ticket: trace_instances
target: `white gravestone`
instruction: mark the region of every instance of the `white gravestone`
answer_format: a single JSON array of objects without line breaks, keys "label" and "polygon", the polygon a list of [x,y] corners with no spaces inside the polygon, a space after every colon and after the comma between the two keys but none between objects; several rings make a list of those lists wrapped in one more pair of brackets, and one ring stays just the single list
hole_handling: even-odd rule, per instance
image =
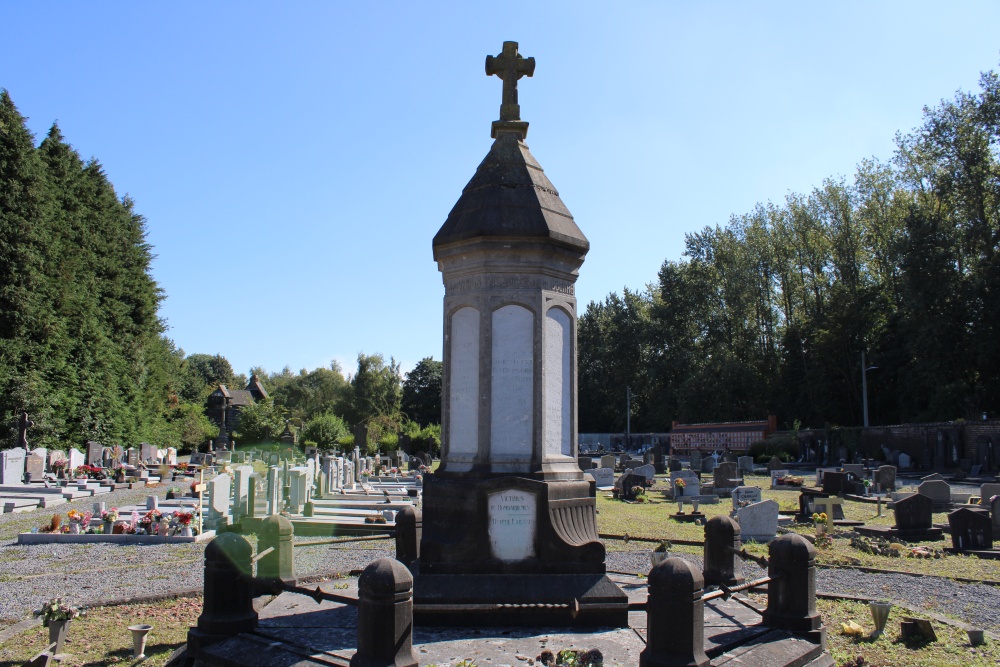
[{"label": "white gravestone", "polygon": [[644,476],[647,481],[653,480],[655,473],[655,467],[650,464],[647,464],[638,466],[634,469],[633,468],[632,474],[636,475],[640,475]]},{"label": "white gravestone", "polygon": [[281,512],[283,503],[283,482],[282,484],[283,471],[280,466],[273,466],[269,468],[267,477],[268,491],[267,495],[268,515],[276,515]]},{"label": "white gravestone", "polygon": [[17,485],[22,483],[25,469],[27,450],[20,448],[15,448],[10,450],[0,451],[0,482],[4,485]]},{"label": "white gravestone", "polygon": [[177,449],[171,447],[166,450],[167,454],[166,459],[166,463],[169,465],[177,465]]},{"label": "white gravestone", "polygon": [[744,504],[749,504],[761,502],[762,498],[762,493],[760,487],[748,486],[736,487],[732,493],[733,509],[738,509]]},{"label": "white gravestone", "polygon": [[769,499],[743,507],[737,511],[737,517],[743,542],[753,541],[766,542],[775,539],[779,513],[779,504],[775,501]]},{"label": "white gravestone", "polygon": [[83,465],[85,461],[85,455],[80,451],[75,448],[71,448],[68,455],[70,471],[75,471],[77,467]]},{"label": "white gravestone", "polygon": [[237,466],[234,471],[234,483],[232,513],[235,519],[247,515],[249,511],[249,488],[251,481],[251,476],[254,472],[252,466]]},{"label": "white gravestone", "polygon": [[571,439],[571,402],[572,398],[571,323],[569,315],[561,308],[550,308],[546,314],[543,335],[543,347],[544,425],[545,456],[552,458],[558,456],[572,456],[573,450]]},{"label": "white gravestone", "polygon": [[518,462],[530,459],[532,447],[534,385],[533,313],[525,307],[507,304],[492,313],[492,356],[493,360],[491,390],[491,458],[494,470],[518,471],[521,467]]},{"label": "white gravestone", "polygon": [[308,500],[307,477],[307,469],[303,467],[290,468],[288,477],[289,489],[289,497],[290,511],[295,514],[301,514],[305,504]]},{"label": "white gravestone", "polygon": [[492,555],[503,562],[518,562],[535,556],[536,528],[536,498],[534,494],[524,491],[511,489],[495,492],[488,496],[489,535]]},{"label": "white gravestone", "polygon": [[[670,472],[671,482],[671,488],[675,497],[680,496],[695,496],[700,495],[700,477],[691,471],[686,469],[684,470]],[[683,479],[685,483],[682,492],[675,482],[679,479]]]},{"label": "white gravestone", "polygon": [[597,488],[602,489],[612,488],[614,485],[614,473],[613,469],[607,468],[596,468],[586,471],[585,476],[590,475],[595,480]]},{"label": "white gravestone", "polygon": [[747,456],[740,456],[737,462],[739,470],[748,473],[753,473],[754,469],[754,462],[753,457]]},{"label": "white gravestone", "polygon": [[223,517],[227,515],[230,505],[230,499],[231,481],[228,474],[220,474],[208,482],[208,490],[210,498],[210,512],[213,517]]}]

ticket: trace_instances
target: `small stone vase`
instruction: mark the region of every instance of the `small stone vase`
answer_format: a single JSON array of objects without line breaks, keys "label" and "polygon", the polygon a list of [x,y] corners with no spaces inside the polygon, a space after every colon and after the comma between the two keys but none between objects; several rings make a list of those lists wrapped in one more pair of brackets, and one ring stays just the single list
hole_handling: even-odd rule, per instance
[{"label": "small stone vase", "polygon": [[189,537],[194,536],[190,525],[184,525],[181,530],[181,537]]},{"label": "small stone vase", "polygon": [[103,521],[103,534],[109,535],[113,533],[113,522],[109,521]]},{"label": "small stone vase", "polygon": [[49,640],[50,644],[56,644],[53,654],[57,655],[62,653],[68,631],[70,620],[54,620],[49,622],[48,628],[49,632]]}]

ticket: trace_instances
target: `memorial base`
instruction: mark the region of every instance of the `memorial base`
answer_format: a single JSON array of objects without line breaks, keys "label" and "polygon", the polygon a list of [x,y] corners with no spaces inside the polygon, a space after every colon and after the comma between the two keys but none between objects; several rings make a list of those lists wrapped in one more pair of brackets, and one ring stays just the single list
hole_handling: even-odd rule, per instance
[{"label": "memorial base", "polygon": [[622,626],[627,624],[627,596],[606,577],[605,548],[597,534],[595,484],[584,480],[546,480],[506,474],[475,479],[434,475],[425,478],[420,555],[413,567],[415,613],[420,623],[478,625],[509,625]]}]

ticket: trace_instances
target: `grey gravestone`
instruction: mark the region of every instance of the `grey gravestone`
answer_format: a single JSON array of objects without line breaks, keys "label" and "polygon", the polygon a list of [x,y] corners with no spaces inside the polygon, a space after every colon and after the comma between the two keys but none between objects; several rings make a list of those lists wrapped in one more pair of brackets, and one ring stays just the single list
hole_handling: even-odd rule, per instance
[{"label": "grey gravestone", "polygon": [[737,468],[735,462],[722,462],[713,470],[714,485],[716,490],[734,488],[739,485]]},{"label": "grey gravestone", "polygon": [[671,456],[668,460],[668,471],[672,472],[681,470],[682,468],[681,460],[679,458]]},{"label": "grey gravestone", "polygon": [[44,477],[45,469],[45,460],[43,457],[33,454],[31,454],[26,457],[25,468],[25,473],[30,474],[34,480],[40,480]]},{"label": "grey gravestone", "polygon": [[594,462],[592,457],[586,456],[578,456],[578,464],[581,470],[587,471],[594,467]]},{"label": "grey gravestone", "polygon": [[702,467],[702,457],[700,452],[696,451],[690,454],[690,468],[696,471],[700,471]]},{"label": "grey gravestone", "polygon": [[717,465],[716,458],[709,456],[701,458],[701,472],[708,473],[713,473]]},{"label": "grey gravestone", "polygon": [[940,480],[923,481],[917,488],[917,493],[926,496],[936,505],[943,505],[951,502],[951,488],[948,483]]},{"label": "grey gravestone", "polygon": [[980,492],[981,504],[985,507],[993,496],[1000,495],[1000,483],[994,483],[985,483],[981,485]]},{"label": "grey gravestone", "polygon": [[18,447],[10,450],[0,451],[0,482],[4,485],[17,485],[22,483],[25,471],[27,451]]},{"label": "grey gravestone", "polygon": [[779,506],[777,502],[769,499],[740,508],[737,512],[737,520],[740,525],[740,531],[743,542],[751,541],[766,542],[775,539],[779,513]]},{"label": "grey gravestone", "polygon": [[902,531],[919,531],[928,529],[932,527],[933,502],[928,496],[917,493],[905,498],[895,501],[893,508],[895,519],[896,528]]},{"label": "grey gravestone", "polygon": [[259,474],[251,474],[248,487],[248,515],[252,518],[262,518],[267,516],[268,512],[268,486],[266,478]]},{"label": "grey gravestone", "polygon": [[836,471],[827,471],[823,473],[823,492],[828,495],[838,496],[846,492],[845,485],[848,477],[847,473]]},{"label": "grey gravestone", "polygon": [[616,466],[616,457],[613,455],[605,455],[601,456],[600,465],[601,468],[609,468],[614,470]]},{"label": "grey gravestone", "polygon": [[939,473],[935,472],[921,478],[921,481],[945,481],[944,477]]},{"label": "grey gravestone", "polygon": [[71,448],[68,455],[69,463],[69,467],[71,471],[75,471],[77,468],[85,463],[85,458],[84,454],[75,448]]},{"label": "grey gravestone", "polygon": [[233,486],[233,496],[232,513],[235,521],[249,513],[249,493],[250,479],[253,474],[253,470],[252,466],[238,466],[234,469]]},{"label": "grey gravestone", "polygon": [[595,468],[586,471],[585,474],[593,477],[598,488],[609,488],[614,486],[614,471],[609,468]]},{"label": "grey gravestone", "polygon": [[783,462],[776,456],[772,456],[768,464],[768,468],[769,472],[783,468],[784,466]]},{"label": "grey gravestone", "polygon": [[983,510],[964,507],[948,514],[950,530],[954,549],[961,551],[974,550],[992,550],[993,545],[992,522],[989,513]]},{"label": "grey gravestone", "polygon": [[268,487],[267,495],[268,515],[277,515],[283,510],[283,469],[279,466],[271,466],[268,471],[267,483]]},{"label": "grey gravestone", "polygon": [[138,466],[139,460],[139,456],[138,451],[134,448],[128,448],[126,451],[126,460],[128,465],[134,467]]},{"label": "grey gravestone", "polygon": [[747,504],[758,503],[762,501],[762,492],[759,487],[751,486],[741,486],[733,490],[732,495],[733,509],[737,509],[743,504]]},{"label": "grey gravestone", "polygon": [[104,446],[100,443],[93,441],[87,441],[86,463],[89,465],[94,466],[103,466]]},{"label": "grey gravestone", "polygon": [[993,530],[994,534],[1000,534],[1000,495],[995,495],[988,499],[983,500],[984,503],[988,502],[989,503],[991,515],[993,523]]},{"label": "grey gravestone", "polygon": [[898,467],[904,469],[910,468],[911,464],[911,458],[908,454],[904,453],[900,453],[898,461]]},{"label": "grey gravestone", "polygon": [[738,469],[746,473],[753,473],[754,469],[754,462],[753,457],[749,456],[740,456],[737,461]]},{"label": "grey gravestone", "polygon": [[48,457],[48,466],[50,470],[53,468],[53,464],[61,460],[66,460],[66,455],[63,451],[54,450],[49,452]]},{"label": "grey gravestone", "polygon": [[875,474],[875,482],[883,493],[891,492],[895,490],[896,470],[895,466],[883,465],[878,468]]},{"label": "grey gravestone", "polygon": [[230,500],[231,480],[228,474],[220,474],[208,482],[208,490],[210,498],[210,504],[209,509],[211,518],[219,519],[225,517],[228,513],[230,505]]},{"label": "grey gravestone", "polygon": [[648,481],[653,480],[655,475],[655,466],[651,464],[645,464],[637,467],[633,469],[633,474],[641,475]]},{"label": "grey gravestone", "polygon": [[[700,476],[689,470],[679,470],[671,473],[671,487],[674,497],[683,496],[697,496],[701,494],[700,483]],[[682,491],[676,484],[676,479],[683,479],[685,483]]]},{"label": "grey gravestone", "polygon": [[855,474],[859,478],[864,478],[864,468],[863,464],[856,464],[846,463],[842,466],[844,473],[849,472]]},{"label": "grey gravestone", "polygon": [[290,512],[294,514],[301,514],[305,504],[308,500],[307,477],[307,469],[303,467],[290,468],[288,475]]}]

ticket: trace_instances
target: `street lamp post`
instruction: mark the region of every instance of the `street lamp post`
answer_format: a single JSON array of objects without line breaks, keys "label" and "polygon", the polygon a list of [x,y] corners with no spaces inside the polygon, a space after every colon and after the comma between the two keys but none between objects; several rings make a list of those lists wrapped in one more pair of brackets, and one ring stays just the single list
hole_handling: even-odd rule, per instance
[{"label": "street lamp post", "polygon": [[866,366],[865,353],[863,350],[861,354],[862,382],[863,406],[863,424],[864,428],[868,428],[869,424],[869,416],[867,392],[867,388],[866,375],[868,370],[876,370],[878,366]]}]

